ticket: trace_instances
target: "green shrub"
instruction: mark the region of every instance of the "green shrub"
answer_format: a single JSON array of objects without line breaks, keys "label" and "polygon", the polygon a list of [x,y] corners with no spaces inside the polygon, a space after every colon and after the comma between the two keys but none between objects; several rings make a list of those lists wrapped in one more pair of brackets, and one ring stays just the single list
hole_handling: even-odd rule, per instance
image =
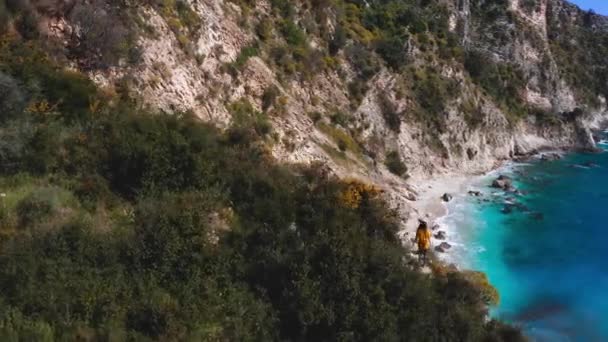
[{"label": "green shrub", "polygon": [[262,97],[262,110],[265,111],[269,108],[275,104],[277,98],[280,94],[280,92],[278,88],[274,85],[271,85],[265,89],[263,94]]},{"label": "green shrub", "polygon": [[7,119],[23,111],[26,106],[25,95],[22,89],[15,79],[8,75],[0,72],[0,121],[4,122]]},{"label": "green shrub", "polygon": [[78,60],[82,68],[106,68],[117,64],[121,58],[125,58],[128,55],[130,46],[133,40],[132,34],[121,18],[120,13],[112,9],[104,8],[102,2],[93,2],[91,3],[77,3],[70,13],[70,20],[74,23],[79,26],[79,35],[74,35],[68,47],[70,51]]},{"label": "green shrub", "polygon": [[346,48],[345,53],[349,61],[353,66],[358,75],[358,79],[362,81],[366,81],[368,80],[379,71],[379,67],[373,55],[366,49],[360,45],[354,45]]},{"label": "green shrub", "polygon": [[445,108],[446,102],[453,96],[455,88],[452,83],[453,81],[444,78],[435,71],[431,69],[415,74],[419,77],[418,78],[413,87],[417,102],[429,115],[436,116],[441,115]]},{"label": "green shrub", "polygon": [[302,46],[306,44],[307,39],[306,35],[294,22],[289,20],[285,20],[280,26],[283,35],[288,45],[295,47]]},{"label": "green shrub", "polygon": [[29,39],[37,39],[40,34],[39,30],[38,25],[40,19],[38,14],[31,8],[29,8],[20,13],[15,22],[15,26],[19,32],[24,38]]},{"label": "green shrub", "polygon": [[248,101],[243,100],[231,104],[229,108],[233,119],[232,128],[238,130],[245,130],[256,135],[258,137],[263,138],[272,132],[272,126],[266,114],[256,111]]},{"label": "green shrub", "polygon": [[348,39],[346,32],[342,26],[337,26],[334,31],[333,36],[329,42],[329,51],[332,56],[337,54],[341,49],[345,47],[347,42],[347,37]]},{"label": "green shrub", "polygon": [[537,0],[524,0],[519,3],[520,7],[524,9],[527,13],[531,13],[535,11],[538,7],[539,3],[538,5]]},{"label": "green shrub", "polygon": [[257,45],[250,45],[252,46],[247,46],[242,48],[239,54],[234,62],[229,66],[236,71],[240,71],[245,65],[249,59],[258,55],[259,53],[259,49]]},{"label": "green shrub", "polygon": [[385,37],[381,38],[375,43],[376,47],[375,48],[377,53],[384,59],[388,66],[396,70],[397,70],[407,64],[407,59],[405,53],[405,42],[407,38],[392,36],[394,37]]},{"label": "green shrub", "polygon": [[479,127],[483,123],[484,119],[484,114],[482,109],[480,105],[476,103],[473,99],[464,100],[460,107],[460,109],[463,113],[465,120],[469,126],[469,127],[474,128]]},{"label": "green shrub", "polygon": [[398,176],[404,176],[408,171],[407,167],[403,161],[402,161],[398,151],[392,151],[386,154],[385,164],[389,171],[394,174]]},{"label": "green shrub", "polygon": [[0,35],[1,35],[5,34],[9,26],[10,20],[11,20],[11,16],[6,7],[6,5],[4,1],[0,1]]},{"label": "green shrub", "polygon": [[195,11],[190,7],[186,1],[182,0],[175,1],[175,8],[178,16],[183,26],[187,28],[191,32],[195,32],[200,29],[201,25],[201,19]]},{"label": "green shrub", "polygon": [[311,119],[313,122],[313,124],[315,124],[319,122],[322,118],[323,117],[321,113],[317,111],[316,111],[308,114]]},{"label": "green shrub", "polygon": [[465,67],[474,82],[478,84],[504,108],[509,115],[509,119],[516,120],[525,114],[525,107],[520,94],[525,87],[525,81],[522,71],[515,65],[494,62],[483,54],[472,50],[468,52],[465,58]]},{"label": "green shrub", "polygon": [[283,17],[285,18],[289,18],[295,14],[296,10],[291,1],[289,0],[271,0],[270,2],[273,9],[274,10]]},{"label": "green shrub", "polygon": [[7,341],[33,341],[50,342],[54,341],[55,332],[52,326],[48,323],[42,320],[28,318],[19,311],[11,308],[2,310],[0,318],[0,339]]},{"label": "green shrub", "polygon": [[401,132],[400,131],[401,123],[401,115],[397,111],[394,105],[388,97],[387,94],[381,93],[378,97],[380,108],[382,112],[383,117],[386,123],[391,130],[397,133]]},{"label": "green shrub", "polygon": [[348,132],[343,129],[331,126],[320,122],[317,126],[321,132],[322,132],[332,139],[335,142],[341,152],[349,151],[357,155],[361,153],[361,149],[359,145]]},{"label": "green shrub", "polygon": [[269,40],[273,37],[274,24],[270,19],[266,18],[265,18],[261,20],[256,28],[256,32],[259,38],[264,42]]},{"label": "green shrub", "polygon": [[348,123],[351,119],[343,112],[341,111],[337,111],[330,116],[330,119],[332,124],[342,126],[343,128],[347,128],[348,127]]},{"label": "green shrub", "polygon": [[43,187],[34,190],[17,204],[16,208],[19,224],[22,227],[26,227],[34,224],[43,222],[55,214],[69,199],[69,195],[67,194],[61,189],[53,187]]}]

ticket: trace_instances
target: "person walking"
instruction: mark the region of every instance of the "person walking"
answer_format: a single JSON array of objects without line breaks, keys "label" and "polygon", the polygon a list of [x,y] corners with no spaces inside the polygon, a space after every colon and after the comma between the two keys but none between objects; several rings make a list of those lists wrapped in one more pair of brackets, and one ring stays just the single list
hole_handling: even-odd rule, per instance
[{"label": "person walking", "polygon": [[420,224],[419,225],[416,233],[415,242],[417,243],[418,249],[419,263],[420,261],[421,266],[425,267],[427,260],[427,254],[431,246],[431,232],[425,220],[419,220]]}]

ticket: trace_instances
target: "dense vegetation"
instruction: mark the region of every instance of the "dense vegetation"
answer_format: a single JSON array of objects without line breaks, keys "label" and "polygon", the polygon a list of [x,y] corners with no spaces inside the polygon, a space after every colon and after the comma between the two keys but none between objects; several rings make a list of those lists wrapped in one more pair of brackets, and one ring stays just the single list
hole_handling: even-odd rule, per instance
[{"label": "dense vegetation", "polygon": [[560,15],[556,14],[553,20],[549,22],[551,32],[549,36],[551,47],[551,51],[555,57],[562,77],[571,85],[580,101],[584,101],[593,105],[598,105],[598,94],[608,98],[608,32],[604,29],[597,29],[596,25],[599,20],[599,16],[590,11],[580,16],[576,21],[571,22]]},{"label": "dense vegetation", "polygon": [[242,119],[224,133],[201,123],[187,113],[170,115],[147,113],[135,108],[126,94],[102,92],[82,75],[61,68],[33,42],[4,36],[0,44],[0,275],[0,339],[10,341],[39,340],[320,340],[513,341],[522,338],[517,331],[498,322],[485,322],[486,304],[495,300],[483,287],[475,286],[460,273],[439,273],[435,276],[419,274],[397,237],[397,223],[374,187],[355,181],[341,182],[327,176],[320,167],[282,167],[274,164],[260,141],[269,132],[262,117],[244,103],[236,103],[231,110]]}]

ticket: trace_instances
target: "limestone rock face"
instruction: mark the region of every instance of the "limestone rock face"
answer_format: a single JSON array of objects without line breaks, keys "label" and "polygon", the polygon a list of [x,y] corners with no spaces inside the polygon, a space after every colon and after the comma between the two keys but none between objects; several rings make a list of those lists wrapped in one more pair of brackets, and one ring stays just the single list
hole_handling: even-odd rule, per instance
[{"label": "limestone rock face", "polygon": [[[500,162],[546,149],[579,148],[592,149],[595,145],[592,129],[602,128],[608,121],[605,94],[597,94],[597,101],[589,102],[578,96],[569,79],[561,76],[560,62],[552,47],[553,41],[578,26],[582,16],[594,31],[608,30],[608,20],[601,16],[589,15],[563,0],[507,1],[496,18],[488,20],[483,1],[453,0],[444,1],[449,15],[448,29],[458,37],[463,50],[482,53],[494,61],[508,64],[521,70],[522,89],[519,95],[526,104],[526,110],[547,112],[560,119],[549,125],[539,124],[537,116],[532,115],[513,121],[503,103],[499,103],[470,78],[460,62],[439,63],[425,59],[425,53],[411,44],[406,45],[410,67],[419,71],[430,65],[442,78],[452,81],[455,86],[441,113],[443,124],[441,130],[415,118],[416,106],[408,94],[404,95],[402,89],[415,85],[413,80],[405,79],[396,70],[381,65],[365,83],[358,100],[354,102],[351,88],[355,75],[353,63],[340,52],[334,58],[340,65],[314,74],[310,77],[284,77],[279,67],[265,56],[252,56],[244,61],[239,59],[244,49],[253,46],[259,38],[260,19],[274,15],[268,0],[257,1],[248,12],[229,0],[183,0],[200,18],[200,26],[193,34],[188,49],[183,49],[181,38],[172,31],[172,22],[152,5],[137,5],[134,10],[154,34],[142,35],[137,39],[141,54],[140,62],[134,65],[124,63],[103,71],[89,71],[91,78],[104,87],[110,87],[122,80],[128,80],[133,93],[143,104],[166,112],[191,111],[203,120],[227,128],[233,121],[229,105],[246,99],[258,111],[266,111],[273,128],[273,139],[269,147],[278,161],[303,164],[322,163],[340,177],[360,179],[385,189],[385,195],[405,220],[412,212],[412,203],[417,200],[416,185],[429,178],[448,173],[472,174],[491,170]],[[63,33],[72,29],[62,16],[69,11],[70,1],[56,1],[61,10],[44,9],[54,17],[49,23],[60,22]],[[407,178],[392,173],[384,161],[390,152],[396,152],[407,168]],[[294,22],[306,28],[307,9],[294,0]],[[324,45],[322,34],[309,30],[307,45],[313,49]],[[330,129],[316,121],[325,122],[341,113],[345,122]],[[326,21],[330,36],[338,23],[334,13],[327,13]],[[272,88],[276,96],[274,103],[263,109],[265,93]],[[235,60],[243,64],[237,72],[226,71]],[[345,148],[344,135],[356,143],[356,148]],[[506,189],[511,186],[507,180],[497,180],[497,187]],[[585,109],[573,119],[563,113],[573,113],[578,108]],[[400,116],[396,122],[387,120],[387,112]],[[475,112],[477,123],[471,125],[471,111]]]}]

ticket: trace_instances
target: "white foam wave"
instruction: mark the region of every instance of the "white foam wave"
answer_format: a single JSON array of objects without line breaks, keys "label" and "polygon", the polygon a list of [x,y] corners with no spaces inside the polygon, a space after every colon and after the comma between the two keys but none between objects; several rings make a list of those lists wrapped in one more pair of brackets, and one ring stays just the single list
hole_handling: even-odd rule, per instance
[{"label": "white foam wave", "polygon": [[571,166],[575,168],[586,169],[590,169],[590,167],[588,166],[578,164],[575,164]]}]

